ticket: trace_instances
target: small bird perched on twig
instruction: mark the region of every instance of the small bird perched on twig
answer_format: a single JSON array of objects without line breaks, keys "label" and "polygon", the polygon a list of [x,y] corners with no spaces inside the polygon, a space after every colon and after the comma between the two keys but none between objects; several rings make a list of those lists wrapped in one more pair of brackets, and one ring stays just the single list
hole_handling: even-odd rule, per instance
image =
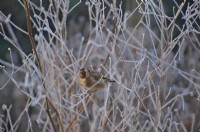
[{"label": "small bird perched on twig", "polygon": [[87,89],[90,93],[95,92],[99,90],[104,88],[106,85],[107,84],[110,82],[115,82],[115,81],[108,78],[102,76],[100,72],[93,70],[91,71],[87,69],[83,68],[81,70],[80,68],[79,75],[79,79],[80,85],[81,85]]}]

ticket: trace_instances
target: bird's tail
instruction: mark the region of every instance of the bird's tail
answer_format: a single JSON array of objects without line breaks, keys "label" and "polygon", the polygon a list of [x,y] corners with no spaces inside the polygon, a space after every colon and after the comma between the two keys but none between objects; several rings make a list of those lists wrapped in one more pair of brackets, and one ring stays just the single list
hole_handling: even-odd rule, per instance
[{"label": "bird's tail", "polygon": [[112,80],[108,78],[104,77],[101,78],[106,82],[117,82],[114,80]]}]

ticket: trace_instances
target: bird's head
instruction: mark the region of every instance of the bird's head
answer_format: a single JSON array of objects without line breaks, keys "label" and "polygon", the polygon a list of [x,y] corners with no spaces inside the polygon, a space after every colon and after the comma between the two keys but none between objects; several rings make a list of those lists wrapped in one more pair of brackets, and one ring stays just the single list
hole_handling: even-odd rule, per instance
[{"label": "bird's head", "polygon": [[86,78],[87,74],[87,70],[85,68],[81,68],[79,72],[79,77],[82,78]]}]

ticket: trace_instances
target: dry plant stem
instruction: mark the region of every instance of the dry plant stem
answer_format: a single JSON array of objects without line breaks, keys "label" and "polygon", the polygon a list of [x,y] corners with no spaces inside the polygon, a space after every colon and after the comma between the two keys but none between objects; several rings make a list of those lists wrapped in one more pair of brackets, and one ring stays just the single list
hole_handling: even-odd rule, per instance
[{"label": "dry plant stem", "polygon": [[[110,56],[110,55],[111,54],[109,53],[106,58],[103,64],[103,67],[102,67],[100,72],[102,75],[103,69],[104,65],[105,66]],[[110,52],[112,51],[112,46],[110,49]]]},{"label": "dry plant stem", "polygon": [[[40,69],[40,72],[42,72],[42,68],[40,60],[38,55],[37,52],[35,44],[32,33],[32,27],[30,19],[30,13],[29,4],[29,0],[24,0],[25,8],[26,20],[27,24],[28,34],[30,40],[34,53],[35,54],[39,69]],[[42,84],[44,85],[43,81]],[[46,89],[44,86],[45,90],[46,90]]]},{"label": "dry plant stem", "polygon": [[31,105],[29,104],[31,99],[29,98],[31,97],[28,97],[27,102],[22,112],[21,113],[18,118],[13,125],[13,128],[15,128],[18,124],[22,118],[22,117],[24,114],[24,113],[28,111],[28,105]]},{"label": "dry plant stem", "polygon": [[[138,106],[137,107],[139,108],[137,109],[135,116],[133,117],[133,119],[132,119],[132,124],[134,124],[136,122],[136,119],[139,114],[139,111],[141,109],[141,102],[138,100]],[[120,125],[115,130],[119,130],[119,128],[121,128],[120,131],[123,131],[125,127],[128,126],[126,125],[124,126],[124,124]],[[147,88],[144,89],[142,93],[142,98],[141,98],[143,102],[144,97],[147,91]],[[128,114],[128,112],[122,117],[122,121],[126,116]],[[124,126],[124,127],[123,126]]]},{"label": "dry plant stem", "polygon": [[46,105],[48,109],[46,109],[46,112],[49,117],[50,121],[52,124],[54,131],[56,132],[56,128],[52,118],[51,115],[50,111],[49,110],[50,106],[49,108],[49,102],[47,97],[46,100]]},{"label": "dry plant stem", "polygon": [[[186,0],[184,0],[181,4],[177,12],[176,13],[176,14],[171,22],[167,28],[169,31],[169,33],[167,34],[167,38],[168,42],[167,40],[168,44],[167,42],[168,45],[170,41],[169,40],[170,36],[169,38],[170,35],[168,35],[171,34],[173,29],[175,25],[174,23],[176,22],[177,18],[182,10],[182,9],[184,6],[186,2]],[[173,48],[174,48],[174,47],[173,46]]]},{"label": "dry plant stem", "polygon": [[[29,38],[31,42],[31,43],[34,53],[35,54],[39,69],[41,73],[43,72],[42,69],[41,63],[39,57],[37,53],[36,47],[33,37],[32,32],[32,28],[30,18],[30,11],[29,4],[29,0],[24,0],[25,10],[26,18],[28,33]],[[49,111],[48,98],[49,97],[46,97],[46,101],[47,111],[46,109],[47,114],[49,117],[54,130],[56,132],[55,124],[54,123],[51,117],[51,115]],[[47,91],[46,88],[44,81],[44,80],[41,76],[42,85],[45,91]],[[58,113],[56,109],[55,108],[56,113]]]},{"label": "dry plant stem", "polygon": [[[138,102],[138,109],[135,116],[134,117],[132,121],[132,123],[135,123],[136,121],[136,119],[139,114],[139,110],[141,109],[141,104],[139,100]],[[147,89],[146,87],[143,91],[142,96],[142,102],[147,91]]]},{"label": "dry plant stem", "polygon": [[[105,128],[106,123],[107,125],[108,120],[106,119],[103,121],[101,121],[99,126],[101,126],[102,127],[101,131],[100,129],[99,132],[103,132],[103,127],[104,128]],[[109,116],[112,114],[110,111]]]},{"label": "dry plant stem", "polygon": [[[103,64],[103,66],[105,66],[110,56],[110,54],[111,53],[113,48],[116,44],[116,39],[114,36],[114,39],[112,43],[111,43],[110,53],[107,55],[107,56]],[[121,29],[117,26],[121,26],[116,24],[115,27],[115,36],[118,36],[120,31],[119,29]],[[103,71],[103,68],[102,66],[100,73],[104,72]]]},{"label": "dry plant stem", "polygon": [[168,27],[169,29],[173,23],[174,24],[177,19],[178,16],[182,10],[182,9],[186,2],[186,0],[183,1],[185,2],[182,2],[176,14],[173,19],[173,20]]},{"label": "dry plant stem", "polygon": [[[77,115],[72,119],[74,120],[71,120],[70,124],[68,126],[65,131],[66,132],[68,132],[72,126],[73,126],[76,121],[78,117],[78,115]],[[92,98],[93,94],[90,98],[90,94],[87,94],[86,99],[85,97],[86,103],[87,104],[88,104],[90,100],[88,99]],[[84,108],[84,107],[82,104],[78,112],[80,114],[83,112]]]},{"label": "dry plant stem", "polygon": [[[142,100],[134,89],[133,88],[133,92],[139,101],[141,105],[142,103],[143,108],[148,112],[149,112],[149,110],[145,105]],[[118,47],[120,55],[122,58],[123,62],[124,66],[123,64],[125,71],[125,72],[127,75],[128,76],[131,76],[127,73],[129,73],[128,70],[128,69],[125,62],[120,48]],[[149,117],[154,123],[155,124],[156,124],[154,119],[150,114],[150,117]],[[132,79],[131,81],[130,77],[129,78],[130,81],[133,85]]]},{"label": "dry plant stem", "polygon": [[[129,74],[128,69],[124,60],[121,49],[118,47],[120,55],[122,58],[123,63],[124,65],[123,64],[125,71],[125,72],[128,77],[129,81],[133,84],[132,80],[129,78],[131,78]],[[133,90],[134,93],[138,99],[145,109],[145,110],[149,111],[148,110],[142,101],[137,94],[135,90]]]},{"label": "dry plant stem", "polygon": [[[64,127],[62,122],[61,119],[61,118],[58,112],[54,106],[47,97],[46,102],[48,106],[48,108],[49,108],[51,107],[49,106],[51,106],[58,116],[58,117],[61,127],[62,132],[64,131]],[[49,114],[50,114],[49,109],[47,109],[49,110],[46,112]],[[50,115],[50,117],[51,117],[51,116]],[[52,119],[52,121],[53,121],[53,120]]]}]

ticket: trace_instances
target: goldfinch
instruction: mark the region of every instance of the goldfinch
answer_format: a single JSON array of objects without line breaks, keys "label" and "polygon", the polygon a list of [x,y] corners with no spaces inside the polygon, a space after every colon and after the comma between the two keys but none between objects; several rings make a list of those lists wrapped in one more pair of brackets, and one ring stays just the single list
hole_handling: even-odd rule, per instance
[{"label": "goldfinch", "polygon": [[81,70],[80,68],[79,75],[79,81],[80,85],[86,88],[90,93],[95,92],[99,90],[104,88],[105,87],[107,83],[112,82],[116,82],[113,80],[109,80],[111,79],[102,76],[100,72],[93,70],[91,71],[87,69],[83,68]]}]

